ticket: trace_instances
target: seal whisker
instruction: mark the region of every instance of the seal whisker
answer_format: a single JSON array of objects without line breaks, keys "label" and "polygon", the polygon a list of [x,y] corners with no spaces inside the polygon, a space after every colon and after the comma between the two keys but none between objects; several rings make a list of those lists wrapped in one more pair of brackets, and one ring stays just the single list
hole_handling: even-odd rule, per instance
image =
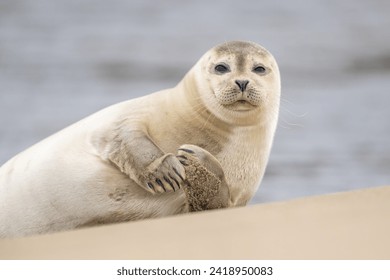
[{"label": "seal whisker", "polygon": [[291,127],[288,127],[280,125],[284,128],[290,129],[292,126],[297,127],[304,128],[304,125],[296,123],[291,123],[287,121],[282,118],[281,117],[281,121],[289,126]]},{"label": "seal whisker", "polygon": [[[299,120],[300,119],[306,117],[306,115],[309,113],[307,112],[300,114],[298,114],[292,111],[288,108],[286,106],[284,103],[286,103],[290,105],[295,105],[294,103],[290,101],[285,98],[282,99],[282,105],[280,107],[282,113],[280,117],[282,123],[280,127],[289,129],[292,127],[304,127],[304,125],[300,123],[295,123],[287,120],[285,119],[289,117],[285,114],[287,114],[297,119],[298,122]],[[286,126],[282,124],[286,124],[288,126]]]},{"label": "seal whisker", "polygon": [[281,106],[281,110],[290,114],[295,117],[300,118],[302,118],[307,117],[305,116],[309,113],[307,112],[303,113],[300,115],[297,114],[288,109],[283,106]]}]

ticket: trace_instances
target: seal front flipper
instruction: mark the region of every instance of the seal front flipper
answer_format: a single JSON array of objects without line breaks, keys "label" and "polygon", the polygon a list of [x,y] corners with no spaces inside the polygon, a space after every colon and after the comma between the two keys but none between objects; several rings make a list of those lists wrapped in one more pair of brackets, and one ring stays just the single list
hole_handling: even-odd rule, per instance
[{"label": "seal front flipper", "polygon": [[184,168],[178,159],[172,154],[169,153],[155,160],[147,166],[143,173],[141,177],[141,185],[146,183],[147,186],[155,192],[158,193],[174,192],[181,188],[182,183],[186,177]]},{"label": "seal front flipper", "polygon": [[187,177],[184,183],[184,188],[190,212],[208,210],[212,209],[225,208],[229,206],[230,197],[230,193],[228,185],[226,181],[222,167],[218,160],[206,150],[194,145],[182,145],[178,150],[178,157],[183,165],[184,165]]},{"label": "seal front flipper", "polygon": [[132,123],[125,120],[117,123],[116,127],[111,131],[109,139],[105,140],[104,146],[101,150],[101,157],[111,162],[119,168],[121,172],[126,174],[140,186],[149,192],[154,194],[159,193],[173,192],[180,188],[182,183],[185,178],[185,170],[179,160],[174,155],[169,153],[165,154],[153,141],[149,136],[144,128],[140,127],[135,127]]}]

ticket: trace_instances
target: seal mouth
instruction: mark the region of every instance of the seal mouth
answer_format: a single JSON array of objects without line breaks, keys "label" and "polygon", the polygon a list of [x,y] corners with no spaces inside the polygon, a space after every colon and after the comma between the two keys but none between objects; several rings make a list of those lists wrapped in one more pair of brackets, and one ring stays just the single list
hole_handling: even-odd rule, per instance
[{"label": "seal mouth", "polygon": [[233,103],[225,106],[226,107],[231,110],[236,111],[250,111],[256,108],[257,106],[252,104],[252,103],[247,100],[243,99],[239,99]]}]

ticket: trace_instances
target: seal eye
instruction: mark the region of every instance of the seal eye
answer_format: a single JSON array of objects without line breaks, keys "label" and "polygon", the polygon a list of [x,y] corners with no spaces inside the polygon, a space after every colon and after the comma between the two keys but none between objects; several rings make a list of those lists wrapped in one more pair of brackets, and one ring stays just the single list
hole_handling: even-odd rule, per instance
[{"label": "seal eye", "polygon": [[253,70],[253,72],[262,74],[263,73],[267,72],[266,71],[265,67],[261,66],[256,66]]},{"label": "seal eye", "polygon": [[216,65],[214,69],[215,69],[216,72],[222,74],[226,73],[230,71],[227,65],[219,64],[217,65]]}]

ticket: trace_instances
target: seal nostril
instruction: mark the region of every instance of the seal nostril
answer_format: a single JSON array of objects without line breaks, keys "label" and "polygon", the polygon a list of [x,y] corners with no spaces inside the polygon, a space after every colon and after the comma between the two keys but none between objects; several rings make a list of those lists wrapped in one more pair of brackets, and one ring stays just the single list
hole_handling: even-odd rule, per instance
[{"label": "seal nostril", "polygon": [[248,80],[236,80],[235,82],[238,86],[240,88],[241,92],[245,91],[246,88],[249,82]]}]

